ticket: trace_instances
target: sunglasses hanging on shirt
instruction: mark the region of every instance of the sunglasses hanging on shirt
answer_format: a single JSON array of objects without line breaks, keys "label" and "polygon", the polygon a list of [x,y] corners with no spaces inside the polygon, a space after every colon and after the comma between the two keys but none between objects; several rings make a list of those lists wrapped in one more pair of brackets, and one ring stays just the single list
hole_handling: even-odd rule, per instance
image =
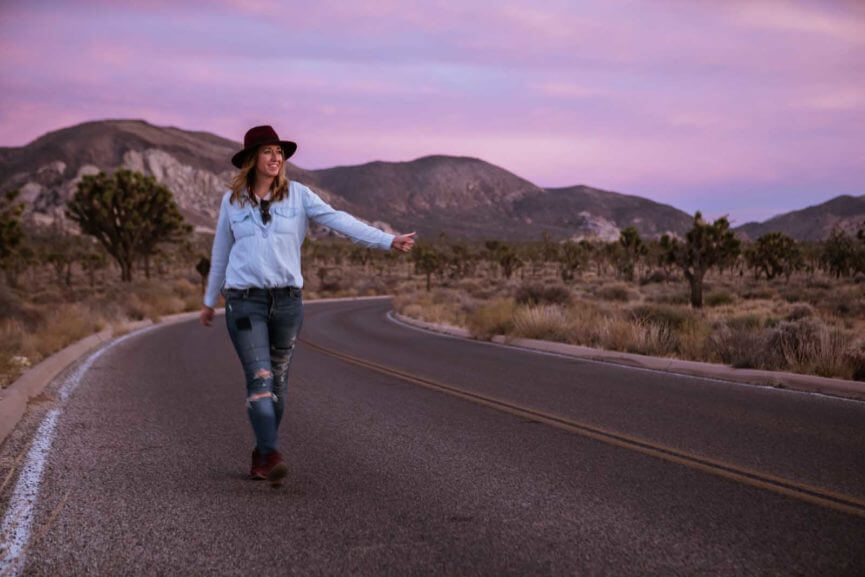
[{"label": "sunglasses hanging on shirt", "polygon": [[260,210],[262,222],[266,225],[269,221],[271,216],[269,210],[270,200],[260,200]]}]

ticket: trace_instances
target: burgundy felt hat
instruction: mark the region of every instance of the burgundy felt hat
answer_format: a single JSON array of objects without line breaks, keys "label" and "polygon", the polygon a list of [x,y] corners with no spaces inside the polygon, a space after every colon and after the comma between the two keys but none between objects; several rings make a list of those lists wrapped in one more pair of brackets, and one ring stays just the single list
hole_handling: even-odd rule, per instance
[{"label": "burgundy felt hat", "polygon": [[244,138],[244,148],[232,156],[231,161],[235,167],[241,168],[249,153],[253,152],[258,146],[268,144],[279,144],[283,151],[285,160],[293,155],[297,148],[297,143],[290,141],[286,141],[280,140],[274,129],[268,125],[253,127],[247,131]]}]

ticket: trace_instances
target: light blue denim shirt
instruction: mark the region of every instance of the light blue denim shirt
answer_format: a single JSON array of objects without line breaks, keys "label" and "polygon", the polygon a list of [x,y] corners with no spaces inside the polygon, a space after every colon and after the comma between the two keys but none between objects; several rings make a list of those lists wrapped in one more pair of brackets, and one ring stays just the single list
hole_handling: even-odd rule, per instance
[{"label": "light blue denim shirt", "polygon": [[255,287],[304,286],[301,271],[301,246],[306,236],[309,219],[345,235],[360,245],[388,250],[395,236],[363,223],[347,213],[335,210],[305,185],[290,180],[288,195],[283,200],[270,205],[271,218],[267,225],[262,222],[259,209],[247,203],[242,207],[229,202],[231,190],[223,195],[212,249],[211,264],[204,304],[210,307],[215,307],[221,288],[246,288]]}]

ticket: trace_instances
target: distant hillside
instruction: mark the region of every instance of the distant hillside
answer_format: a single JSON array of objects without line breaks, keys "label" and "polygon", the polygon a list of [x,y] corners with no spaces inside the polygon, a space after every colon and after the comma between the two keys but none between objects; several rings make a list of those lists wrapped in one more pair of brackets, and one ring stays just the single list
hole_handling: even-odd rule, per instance
[{"label": "distant hillside", "polygon": [[[140,171],[153,176],[172,191],[184,215],[194,224],[212,229],[216,218],[221,192],[225,190],[233,170],[228,160],[242,145],[206,132],[193,132],[171,127],[158,127],[141,120],[105,120],[84,123],[48,133],[25,146],[0,148],[0,189],[22,188],[22,197],[43,220],[49,220],[73,193],[82,176],[100,171],[111,171],[121,167]],[[290,177],[298,180],[315,178],[288,162],[287,171]]]},{"label": "distant hillside", "polygon": [[514,210],[514,202],[525,195],[544,192],[535,185],[501,168],[474,158],[439,156],[429,156],[409,162],[374,162],[358,166],[340,167],[315,171],[319,183],[367,212],[407,230],[412,229],[427,237],[443,231],[454,237],[485,238],[525,238],[538,235],[532,227],[525,227]]},{"label": "distant hillside", "polygon": [[374,213],[406,230],[417,230],[428,237],[443,231],[452,236],[478,239],[493,238],[520,240],[539,239],[545,230],[554,238],[593,236],[609,239],[618,238],[621,227],[636,226],[644,236],[655,236],[671,230],[682,235],[690,226],[691,218],[683,211],[645,199],[583,186],[558,189],[543,189],[499,167],[475,158],[440,156],[429,156],[412,161],[399,163],[375,162],[362,165],[314,171],[320,184],[365,210]]},{"label": "distant hillside", "polygon": [[[614,223],[618,229],[635,226],[643,236],[656,237],[668,232],[682,235],[692,226],[693,217],[682,211],[666,204],[661,204],[642,197],[627,195],[580,185],[566,188],[550,188],[545,190],[545,194],[538,196],[527,196],[517,203],[519,212],[535,222],[543,223],[558,230],[566,231],[578,225],[600,231],[608,223]],[[598,236],[605,236],[599,232]]]},{"label": "distant hillside", "polygon": [[[380,162],[308,171],[288,163],[288,177],[309,185],[336,207],[389,230],[418,230],[425,238],[435,238],[442,232],[453,238],[519,240],[538,239],[545,231],[558,239],[591,236],[614,240],[623,227],[636,226],[643,236],[655,236],[668,231],[682,235],[690,226],[690,216],[672,207],[641,198],[583,186],[546,190],[497,166],[474,158],[443,156],[430,156],[407,162]],[[149,174],[172,191],[184,215],[199,228],[212,228],[216,220],[219,199],[234,171],[228,159],[242,144],[212,134],[151,125],[145,121],[120,119],[88,122],[48,133],[23,147],[0,148],[0,191],[19,186],[29,207],[28,217],[44,223],[62,216],[63,203],[70,198],[83,175],[125,167]]]},{"label": "distant hillside", "polygon": [[820,204],[776,216],[762,223],[747,223],[735,229],[740,235],[753,240],[768,232],[781,232],[793,238],[800,240],[817,241],[825,239],[836,225],[852,234],[865,222],[865,195],[856,197],[847,195],[842,195]]}]

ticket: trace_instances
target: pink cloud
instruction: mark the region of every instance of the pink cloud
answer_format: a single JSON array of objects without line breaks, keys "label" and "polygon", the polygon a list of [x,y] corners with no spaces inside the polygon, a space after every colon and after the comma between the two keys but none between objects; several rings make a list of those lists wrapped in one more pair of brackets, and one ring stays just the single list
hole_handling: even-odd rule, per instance
[{"label": "pink cloud", "polygon": [[[736,20],[746,25],[771,30],[799,32],[826,36],[831,39],[856,44],[865,44],[865,22],[862,18],[863,12],[860,5],[858,13],[860,19],[852,18],[843,4],[837,14],[827,13],[827,3],[821,3],[815,6],[809,6],[787,2],[763,0],[736,4]],[[845,7],[850,10],[855,10],[855,4],[851,3]],[[829,5],[829,10],[839,7]]]},{"label": "pink cloud", "polygon": [[852,153],[863,139],[865,68],[865,11],[852,3],[784,2],[684,3],[676,1],[585,2],[578,10],[564,0],[533,4],[510,2],[319,2],[311,5],[265,1],[89,3],[85,2],[17,4],[0,11],[0,84],[0,144],[18,145],[66,124],[103,117],[144,117],[152,122],[214,132],[238,140],[251,124],[271,123],[301,141],[300,166],[326,166],[382,159],[406,160],[434,152],[482,157],[546,186],[584,183],[636,193],[647,191],[675,199],[736,185],[725,200],[732,201],[743,183],[780,189],[806,182],[821,190],[862,189],[865,177],[862,158]]}]

